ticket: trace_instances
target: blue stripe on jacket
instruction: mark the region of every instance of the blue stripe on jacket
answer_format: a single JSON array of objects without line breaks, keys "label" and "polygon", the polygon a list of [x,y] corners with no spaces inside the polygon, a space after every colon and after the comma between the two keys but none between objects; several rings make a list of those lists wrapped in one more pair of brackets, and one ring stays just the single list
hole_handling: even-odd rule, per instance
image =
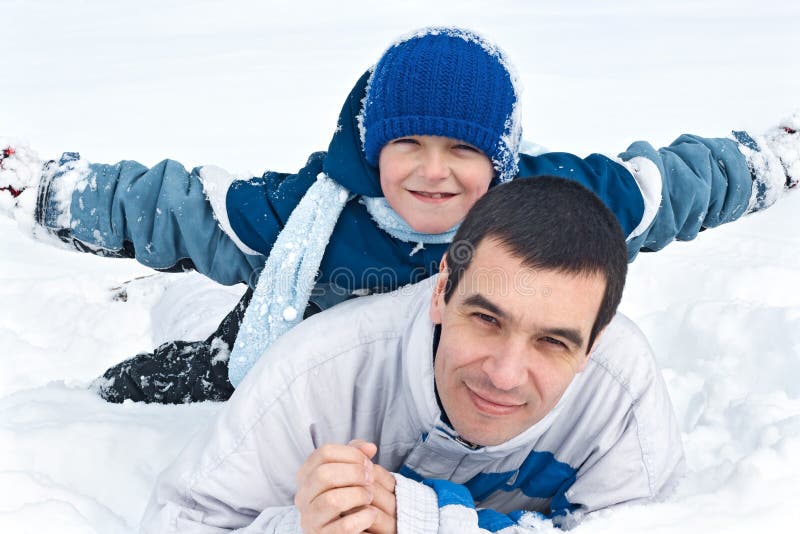
[{"label": "blue stripe on jacket", "polygon": [[524,513],[531,512],[550,518],[564,515],[574,510],[575,506],[566,498],[566,493],[576,480],[577,470],[568,464],[557,460],[551,452],[532,451],[525,459],[517,470],[497,473],[480,473],[462,485],[446,480],[426,479],[405,465],[398,471],[401,475],[429,486],[436,492],[439,508],[451,505],[456,505],[475,510],[477,503],[484,501],[497,491],[509,492],[520,491],[527,497],[541,499],[549,499],[550,507],[546,514],[541,514],[535,510],[519,510],[506,515],[490,509],[482,509],[477,512],[480,527],[494,532],[515,524]]}]

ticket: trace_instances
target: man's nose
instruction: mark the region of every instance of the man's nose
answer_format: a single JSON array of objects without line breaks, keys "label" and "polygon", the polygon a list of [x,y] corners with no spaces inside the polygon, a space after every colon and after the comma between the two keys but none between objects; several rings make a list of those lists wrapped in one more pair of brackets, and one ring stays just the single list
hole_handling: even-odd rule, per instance
[{"label": "man's nose", "polygon": [[527,379],[526,359],[525,342],[510,340],[497,349],[485,360],[483,366],[483,371],[490,380],[493,386],[499,390],[510,391],[524,384]]}]

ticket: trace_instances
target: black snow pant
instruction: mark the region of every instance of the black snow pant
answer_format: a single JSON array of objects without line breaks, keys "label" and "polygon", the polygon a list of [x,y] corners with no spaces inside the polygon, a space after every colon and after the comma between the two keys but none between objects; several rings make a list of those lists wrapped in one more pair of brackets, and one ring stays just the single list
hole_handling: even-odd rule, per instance
[{"label": "black snow pant", "polygon": [[235,391],[228,378],[228,358],[254,290],[248,289],[236,306],[223,320],[215,332],[203,341],[173,341],[162,344],[152,352],[139,354],[107,370],[102,377],[97,379],[93,384],[102,398],[109,402],[120,403],[128,399],[136,402],[176,404],[206,401],[226,401]]}]

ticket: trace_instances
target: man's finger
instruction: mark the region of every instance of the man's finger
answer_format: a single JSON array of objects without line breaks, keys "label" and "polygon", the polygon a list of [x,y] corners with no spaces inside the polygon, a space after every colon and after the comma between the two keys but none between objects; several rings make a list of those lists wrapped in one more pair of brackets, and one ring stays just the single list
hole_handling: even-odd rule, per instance
[{"label": "man's finger", "polygon": [[311,501],[304,515],[308,518],[310,523],[318,528],[327,526],[331,523],[336,522],[342,515],[347,514],[353,509],[366,506],[371,503],[373,496],[372,492],[363,487],[346,487],[329,490]]},{"label": "man's finger", "polygon": [[393,517],[396,516],[396,497],[394,493],[381,486],[378,484],[373,484],[369,488],[373,496],[372,505],[378,508],[382,511]]},{"label": "man's finger", "polygon": [[378,512],[375,508],[368,506],[358,511],[343,517],[325,526],[321,531],[325,534],[349,534],[366,532],[374,522]]},{"label": "man's finger", "polygon": [[396,480],[393,474],[378,464],[373,464],[373,476],[375,483],[379,484],[384,488],[393,494],[395,490]]},{"label": "man's finger", "polygon": [[349,442],[348,446],[354,447],[360,450],[367,458],[372,459],[377,452],[377,445],[373,443],[366,441],[362,439],[354,439]]},{"label": "man's finger", "polygon": [[298,486],[297,497],[300,502],[310,502],[322,494],[332,489],[354,486],[371,486],[374,481],[374,467],[366,459],[364,464],[332,463],[320,465],[303,480],[303,484]]},{"label": "man's finger", "polygon": [[302,486],[302,481],[306,479],[310,473],[317,469],[321,465],[328,463],[339,463],[364,464],[364,462],[369,460],[359,449],[345,445],[333,444],[324,444],[313,452],[299,469],[297,475],[298,486]]},{"label": "man's finger", "polygon": [[396,518],[394,516],[390,516],[378,508],[376,515],[376,517],[372,524],[366,531],[371,534],[397,534]]},{"label": "man's finger", "polygon": [[[393,475],[387,470],[377,464],[372,464],[375,466],[375,470],[374,474],[375,482],[380,484],[389,491],[394,492],[396,481]],[[373,458],[377,451],[377,446],[373,443],[368,442],[360,439],[353,439],[348,444],[349,446],[358,448],[360,450],[369,458]]]},{"label": "man's finger", "polygon": [[378,510],[375,520],[367,532],[371,534],[396,534],[397,528],[396,499],[394,493],[389,491],[377,484],[373,485],[373,498],[371,506]]}]

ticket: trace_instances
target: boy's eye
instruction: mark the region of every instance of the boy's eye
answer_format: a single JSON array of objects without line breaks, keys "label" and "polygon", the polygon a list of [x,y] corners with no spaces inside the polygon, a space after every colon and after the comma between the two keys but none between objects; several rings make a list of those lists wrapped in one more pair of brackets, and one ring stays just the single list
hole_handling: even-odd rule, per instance
[{"label": "boy's eye", "polygon": [[468,151],[478,153],[482,153],[479,149],[471,145],[465,144],[459,144],[454,146],[455,149]]},{"label": "boy's eye", "polygon": [[392,144],[418,144],[420,143],[416,140],[412,138],[399,138],[392,141]]}]

